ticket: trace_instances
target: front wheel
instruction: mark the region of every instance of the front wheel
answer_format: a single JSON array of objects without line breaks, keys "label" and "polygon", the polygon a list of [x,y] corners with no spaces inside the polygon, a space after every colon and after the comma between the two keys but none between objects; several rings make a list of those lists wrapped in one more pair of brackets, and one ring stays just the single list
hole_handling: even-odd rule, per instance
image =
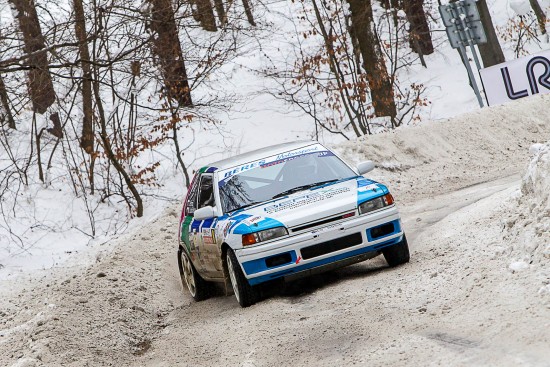
[{"label": "front wheel", "polygon": [[209,284],[198,274],[185,250],[180,249],[178,259],[180,274],[181,279],[183,287],[188,289],[191,295],[195,301],[201,301],[209,297]]},{"label": "front wheel", "polygon": [[383,249],[382,252],[384,256],[390,267],[393,267],[409,262],[410,258],[408,243],[405,235],[403,235],[402,241],[396,244]]},{"label": "front wheel", "polygon": [[239,264],[235,254],[231,249],[228,249],[226,255],[227,268],[234,293],[241,307],[247,307],[252,305],[256,302],[258,294],[256,289],[249,284],[242,271]]}]

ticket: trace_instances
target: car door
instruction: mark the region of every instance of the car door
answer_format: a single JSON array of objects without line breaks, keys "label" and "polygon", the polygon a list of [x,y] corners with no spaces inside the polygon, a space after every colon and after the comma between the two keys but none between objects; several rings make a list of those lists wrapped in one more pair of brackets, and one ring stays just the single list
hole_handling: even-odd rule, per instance
[{"label": "car door", "polygon": [[181,240],[183,243],[190,256],[194,266],[201,274],[204,273],[204,267],[199,248],[200,240],[199,230],[200,222],[194,220],[194,213],[197,208],[198,210],[198,196],[199,192],[201,175],[197,174],[193,180],[187,194],[181,226]]},{"label": "car door", "polygon": [[[216,217],[202,221],[193,221],[192,228],[196,228],[198,236],[197,243],[198,250],[205,274],[209,277],[214,278],[218,278],[223,276],[223,271],[221,266],[219,246],[217,241],[215,228],[218,220]],[[211,206],[216,207],[216,202],[214,190],[213,174],[209,173],[203,173],[200,178],[200,182],[197,197],[197,209],[207,206]]]}]

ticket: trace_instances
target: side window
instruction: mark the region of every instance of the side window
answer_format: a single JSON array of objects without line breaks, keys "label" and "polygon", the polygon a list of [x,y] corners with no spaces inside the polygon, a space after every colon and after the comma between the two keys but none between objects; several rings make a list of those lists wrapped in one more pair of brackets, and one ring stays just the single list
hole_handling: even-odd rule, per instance
[{"label": "side window", "polygon": [[207,206],[214,206],[215,204],[213,188],[213,176],[206,174],[202,176],[200,182],[200,189],[198,197],[198,205],[197,209]]},{"label": "side window", "polygon": [[185,213],[186,216],[193,215],[195,211],[197,208],[197,196],[199,185],[200,177],[197,177],[194,181],[193,185],[192,186],[189,190],[189,195],[188,193],[187,199]]}]

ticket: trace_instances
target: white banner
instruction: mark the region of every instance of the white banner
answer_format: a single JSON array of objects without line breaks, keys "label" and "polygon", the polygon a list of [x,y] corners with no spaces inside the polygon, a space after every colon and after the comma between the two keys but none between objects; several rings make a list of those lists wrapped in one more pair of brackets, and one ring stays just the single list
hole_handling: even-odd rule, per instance
[{"label": "white banner", "polygon": [[497,105],[532,95],[537,94],[545,94],[550,93],[550,49],[543,52],[500,64],[480,70],[480,73],[487,99],[489,105]]}]

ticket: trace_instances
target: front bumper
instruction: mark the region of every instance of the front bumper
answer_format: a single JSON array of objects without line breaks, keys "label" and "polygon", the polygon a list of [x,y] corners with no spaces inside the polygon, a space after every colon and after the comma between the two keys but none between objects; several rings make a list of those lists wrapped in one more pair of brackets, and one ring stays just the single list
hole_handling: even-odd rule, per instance
[{"label": "front bumper", "polygon": [[235,253],[244,273],[250,284],[254,285],[278,278],[284,277],[290,279],[316,272],[352,264],[376,256],[382,248],[396,244],[402,240],[403,234],[399,213],[395,205],[370,214],[357,216],[322,227],[316,228],[279,240],[249,248],[237,249]]}]

